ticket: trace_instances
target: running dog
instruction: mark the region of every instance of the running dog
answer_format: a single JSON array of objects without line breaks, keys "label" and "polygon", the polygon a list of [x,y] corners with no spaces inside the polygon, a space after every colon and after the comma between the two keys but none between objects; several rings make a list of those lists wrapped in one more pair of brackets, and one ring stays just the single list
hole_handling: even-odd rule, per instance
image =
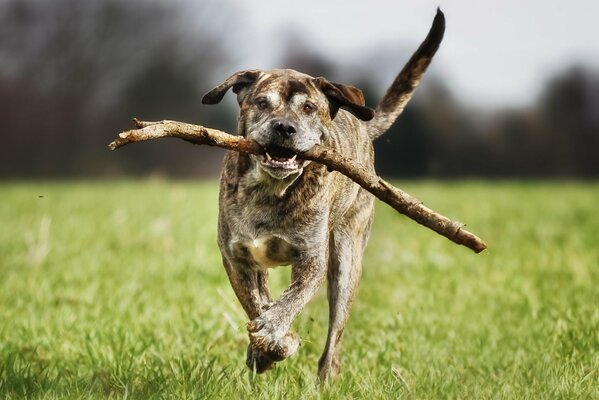
[{"label": "running dog", "polygon": [[[293,321],[327,278],[329,310],[329,326],[325,348],[318,365],[318,375],[322,381],[338,374],[340,369],[340,342],[360,280],[363,253],[369,237],[373,216],[374,197],[339,172],[328,172],[325,166],[302,159],[301,154],[316,144],[327,146],[374,172],[374,155],[372,141],[384,133],[402,112],[441,43],[445,28],[444,15],[439,9],[427,37],[396,78],[376,109],[366,108],[363,94],[359,89],[287,69],[262,71],[250,70],[235,73],[203,97],[203,104],[218,104],[230,88],[235,93],[240,107],[237,130],[239,135],[255,141],[265,149],[265,156],[258,156],[230,151],[226,153],[220,185],[218,231],[218,243],[226,271],[233,289],[248,317],[249,346],[247,352],[247,365],[258,373],[262,373],[294,353],[300,345],[299,335],[289,330]],[[291,283],[277,301],[272,300],[268,287],[268,268],[291,264]]]}]

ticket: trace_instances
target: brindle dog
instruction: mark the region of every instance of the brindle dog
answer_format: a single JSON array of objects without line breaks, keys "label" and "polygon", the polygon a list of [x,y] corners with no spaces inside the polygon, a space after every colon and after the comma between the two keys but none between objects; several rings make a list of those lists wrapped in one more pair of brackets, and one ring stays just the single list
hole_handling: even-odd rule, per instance
[{"label": "brindle dog", "polygon": [[[338,374],[340,367],[340,342],[361,275],[362,256],[369,237],[373,216],[374,197],[346,177],[336,172],[328,172],[325,166],[301,159],[301,153],[318,144],[328,146],[370,170],[374,170],[373,140],[385,132],[403,110],[442,40],[445,24],[443,13],[438,10],[429,34],[397,77],[375,110],[365,107],[362,92],[355,87],[334,83],[322,78],[315,78],[292,70],[248,71],[237,72],[204,96],[203,104],[218,104],[230,87],[236,93],[239,105],[238,134],[259,143],[267,151],[263,157],[234,152],[226,153],[220,187],[218,241],[225,268],[233,288],[250,321],[247,325],[250,341],[247,353],[247,365],[260,373],[294,353],[300,344],[299,336],[289,330],[292,322],[317,291],[326,276],[328,280],[329,326],[325,348],[319,362],[318,375],[323,380]],[[268,286],[268,267],[291,265],[291,283],[276,302],[272,300]]]}]

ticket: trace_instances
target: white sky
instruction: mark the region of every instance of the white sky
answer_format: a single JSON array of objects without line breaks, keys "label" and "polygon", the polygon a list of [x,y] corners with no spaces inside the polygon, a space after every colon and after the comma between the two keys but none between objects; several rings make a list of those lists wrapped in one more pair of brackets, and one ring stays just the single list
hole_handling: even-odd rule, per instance
[{"label": "white sky", "polygon": [[[281,37],[291,31],[299,35],[308,47],[314,47],[315,51],[330,54],[341,63],[354,62],[378,48],[397,49],[397,54],[389,54],[385,61],[393,62],[398,72],[409,55],[405,51],[414,51],[427,33],[438,5],[444,11],[447,21],[446,35],[430,71],[445,78],[453,92],[466,102],[491,106],[525,105],[531,103],[540,92],[545,79],[575,62],[583,62],[594,67],[599,67],[599,0],[504,0],[500,1],[450,0],[387,0],[344,1],[340,0],[295,0],[290,2],[278,0],[226,0],[227,5],[240,13],[234,27],[243,38],[243,45],[236,55],[238,69],[275,67],[276,60],[283,54]],[[383,73],[388,66],[380,66]]]}]

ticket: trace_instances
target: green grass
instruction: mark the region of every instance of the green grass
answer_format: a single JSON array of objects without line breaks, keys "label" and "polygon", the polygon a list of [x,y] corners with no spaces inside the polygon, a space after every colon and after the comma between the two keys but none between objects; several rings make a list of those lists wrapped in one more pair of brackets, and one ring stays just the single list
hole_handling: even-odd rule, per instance
[{"label": "green grass", "polygon": [[[463,221],[490,244],[489,251],[477,256],[379,204],[373,233],[364,262],[364,274],[358,298],[344,336],[343,374],[333,386],[318,387],[315,378],[317,361],[325,340],[327,315],[326,296],[322,290],[299,317],[294,326],[304,341],[298,353],[266,375],[252,377],[244,367],[246,343],[245,317],[227,281],[216,245],[217,190],[215,184],[144,182],[64,183],[0,183],[0,398],[140,398],[291,399],[332,398],[495,398],[563,399],[599,398],[599,184],[566,183],[406,183],[401,186],[440,212]],[[289,279],[288,268],[280,268],[270,275],[278,293]]]}]

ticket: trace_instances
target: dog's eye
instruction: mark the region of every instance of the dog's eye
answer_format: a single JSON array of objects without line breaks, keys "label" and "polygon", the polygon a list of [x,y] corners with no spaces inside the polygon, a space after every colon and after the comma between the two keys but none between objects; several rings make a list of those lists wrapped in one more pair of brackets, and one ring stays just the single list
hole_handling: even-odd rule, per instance
[{"label": "dog's eye", "polygon": [[269,104],[267,99],[263,98],[259,98],[256,102],[257,107],[261,110],[264,110],[268,108]]},{"label": "dog's eye", "polygon": [[314,113],[315,108],[314,104],[310,103],[311,102],[306,102],[305,104],[304,102],[303,109],[302,107],[304,113],[309,114],[311,114],[313,111]]}]

